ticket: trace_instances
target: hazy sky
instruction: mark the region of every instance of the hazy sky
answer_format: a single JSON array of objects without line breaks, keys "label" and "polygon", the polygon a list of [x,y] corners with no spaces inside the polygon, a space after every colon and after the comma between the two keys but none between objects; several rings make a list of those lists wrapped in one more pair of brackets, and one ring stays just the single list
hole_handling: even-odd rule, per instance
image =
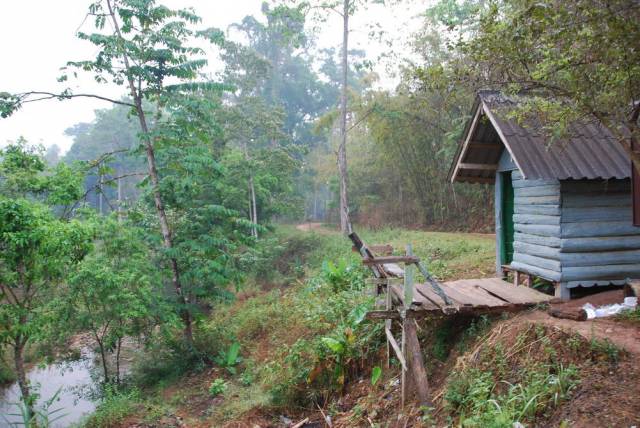
[{"label": "hazy sky", "polygon": [[[0,15],[0,56],[2,63],[0,70],[0,92],[19,92],[31,90],[60,91],[70,86],[74,92],[94,93],[116,98],[124,94],[123,88],[99,85],[88,74],[61,84],[55,82],[65,61],[94,58],[96,50],[91,44],[77,39],[74,34],[79,30],[90,32],[93,24],[91,19],[85,19],[90,0],[66,0],[62,1],[38,0],[21,0],[3,3]],[[46,146],[57,144],[66,151],[73,141],[62,133],[76,122],[92,122],[94,109],[110,107],[108,103],[87,99],[75,99],[61,102],[55,100],[28,104],[8,119],[0,119],[0,145],[24,135],[31,143],[40,143]],[[400,53],[404,48],[402,41],[420,24],[417,18],[428,0],[415,0],[407,5],[391,9],[380,6],[371,6],[366,10],[360,11],[352,20],[351,47],[367,49],[372,59],[385,48],[367,39],[368,29],[371,23],[378,22],[396,39],[393,49]],[[222,29],[250,14],[260,17],[260,6],[263,0],[168,0],[161,2],[171,7],[193,7],[203,19],[203,26],[214,26]],[[323,25],[317,45],[339,47],[341,42],[341,22],[337,15]]]}]

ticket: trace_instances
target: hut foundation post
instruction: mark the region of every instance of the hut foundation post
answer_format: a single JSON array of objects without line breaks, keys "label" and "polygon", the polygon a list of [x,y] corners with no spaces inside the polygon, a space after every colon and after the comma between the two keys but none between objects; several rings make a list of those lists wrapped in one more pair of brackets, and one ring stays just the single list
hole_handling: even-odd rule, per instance
[{"label": "hut foundation post", "polygon": [[529,274],[528,273],[525,277],[525,285],[530,288],[532,287],[533,283],[533,276]]},{"label": "hut foundation post", "polygon": [[558,282],[554,284],[555,286],[555,297],[561,299],[562,301],[566,301],[570,300],[570,290],[568,287],[566,282]]}]

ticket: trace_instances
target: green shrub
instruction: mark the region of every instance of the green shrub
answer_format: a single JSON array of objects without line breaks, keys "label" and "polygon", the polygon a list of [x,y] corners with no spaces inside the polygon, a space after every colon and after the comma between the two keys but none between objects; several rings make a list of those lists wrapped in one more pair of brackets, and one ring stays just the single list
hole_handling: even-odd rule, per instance
[{"label": "green shrub", "polygon": [[612,363],[616,363],[619,361],[620,353],[620,349],[608,339],[603,340],[597,339],[594,336],[589,343],[589,347],[593,358],[596,359],[600,356],[604,356],[608,361]]},{"label": "green shrub", "polygon": [[297,340],[287,349],[283,349],[281,355],[265,367],[265,377],[274,403],[285,406],[309,404],[314,401],[325,400],[333,393],[341,391],[349,380],[356,378],[361,374],[368,358],[375,354],[381,345],[383,337],[383,324],[378,322],[364,322],[364,316],[371,307],[373,298],[363,293],[364,277],[360,269],[344,261],[336,263],[327,262],[319,275],[309,280],[304,288],[297,293],[292,306],[301,310],[296,323],[303,323],[309,333]]},{"label": "green shrub", "polygon": [[1,360],[0,361],[0,385],[4,385],[12,383],[17,379],[13,370]]},{"label": "green shrub", "polygon": [[553,365],[539,363],[523,369],[520,380],[514,383],[502,381],[502,386],[506,386],[506,391],[498,392],[505,388],[497,388],[496,377],[493,371],[482,371],[476,368],[471,368],[453,376],[449,382],[444,396],[448,412],[460,415],[460,425],[471,427],[512,427],[514,422],[532,422],[549,407],[556,406],[568,397],[578,383],[578,369],[574,366]]},{"label": "green shrub", "polygon": [[221,367],[225,368],[229,373],[234,375],[236,374],[236,370],[235,366],[243,360],[240,356],[240,344],[237,342],[233,342],[230,347],[226,350],[220,350],[218,355],[215,360],[216,364]]},{"label": "green shrub", "polygon": [[167,384],[188,372],[203,370],[207,365],[208,358],[207,355],[192,348],[187,348],[181,337],[165,339],[156,338],[149,343],[145,349],[134,361],[132,372],[132,379],[134,384],[143,387],[147,387],[159,384]]},{"label": "green shrub", "polygon": [[104,391],[102,400],[94,413],[87,420],[85,426],[89,428],[105,428],[117,425],[125,419],[130,414],[134,411],[141,401],[141,395],[139,390],[134,388],[124,391],[115,389],[115,387],[107,386]]},{"label": "green shrub", "polygon": [[629,321],[635,323],[640,324],[640,307],[637,307],[636,309],[624,311],[617,315],[616,318],[620,320],[622,320]]},{"label": "green shrub", "polygon": [[215,397],[222,394],[226,391],[228,386],[227,382],[223,379],[221,378],[217,378],[210,384],[209,389],[209,394],[213,397]]},{"label": "green shrub", "polygon": [[329,260],[330,261],[324,261],[322,265],[321,275],[326,284],[330,285],[333,291],[336,292],[343,291],[347,289],[362,290],[365,284],[365,272],[360,266],[345,259],[340,259],[337,264]]}]

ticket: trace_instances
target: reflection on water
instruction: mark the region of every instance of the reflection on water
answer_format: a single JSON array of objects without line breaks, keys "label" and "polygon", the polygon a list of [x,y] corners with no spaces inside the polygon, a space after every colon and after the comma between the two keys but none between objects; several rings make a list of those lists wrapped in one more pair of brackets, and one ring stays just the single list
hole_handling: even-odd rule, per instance
[{"label": "reflection on water", "polygon": [[[60,390],[59,398],[50,406],[49,411],[62,408],[63,410],[55,413],[53,417],[64,415],[53,423],[51,427],[67,427],[79,421],[86,415],[92,413],[95,409],[95,403],[86,397],[95,383],[90,374],[93,367],[93,354],[85,351],[80,360],[69,362],[62,362],[30,370],[27,375],[32,385],[40,384],[40,398],[35,406],[40,409],[44,403],[56,394]],[[19,402],[21,394],[17,382],[9,387],[0,391],[0,428],[11,427],[22,421],[21,416],[10,416],[10,414],[20,414],[20,409],[15,403]]]}]

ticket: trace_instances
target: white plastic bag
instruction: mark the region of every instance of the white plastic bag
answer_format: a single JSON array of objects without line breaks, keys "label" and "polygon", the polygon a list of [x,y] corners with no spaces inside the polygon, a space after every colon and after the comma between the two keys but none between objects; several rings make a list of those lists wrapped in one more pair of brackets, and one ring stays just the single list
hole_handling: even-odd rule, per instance
[{"label": "white plastic bag", "polygon": [[626,297],[623,304],[615,304],[605,305],[598,307],[594,307],[591,303],[586,303],[582,308],[587,314],[587,319],[599,318],[612,316],[621,313],[622,311],[634,309],[637,305],[637,297]]}]

